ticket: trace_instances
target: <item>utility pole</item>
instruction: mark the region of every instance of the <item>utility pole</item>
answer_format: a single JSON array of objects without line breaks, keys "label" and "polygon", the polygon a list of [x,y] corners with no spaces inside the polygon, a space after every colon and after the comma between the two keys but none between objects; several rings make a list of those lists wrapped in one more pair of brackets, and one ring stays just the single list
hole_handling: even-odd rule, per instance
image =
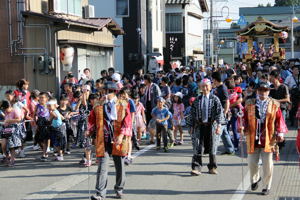
[{"label": "utility pole", "polygon": [[213,0],[210,0],[210,38],[209,36],[210,40],[210,48],[211,64],[215,63],[214,62],[214,46],[213,42],[214,44],[213,29]]}]

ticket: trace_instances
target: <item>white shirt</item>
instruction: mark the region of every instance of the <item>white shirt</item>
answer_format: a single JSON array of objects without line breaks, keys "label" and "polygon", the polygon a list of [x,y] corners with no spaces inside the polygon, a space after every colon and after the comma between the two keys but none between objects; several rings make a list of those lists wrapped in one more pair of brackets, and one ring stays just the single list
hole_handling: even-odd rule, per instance
[{"label": "white shirt", "polygon": [[204,102],[205,102],[207,106],[206,107],[206,116],[204,116],[204,118],[202,120],[203,123],[207,123],[208,121],[208,112],[209,108],[208,110],[209,106],[209,96],[211,94],[206,95],[203,95],[201,104],[202,110],[203,113],[204,106]]},{"label": "white shirt", "polygon": [[293,88],[297,87],[297,84],[295,80],[298,80],[292,75],[291,75],[287,77],[284,83],[288,86],[289,89],[293,89]]}]

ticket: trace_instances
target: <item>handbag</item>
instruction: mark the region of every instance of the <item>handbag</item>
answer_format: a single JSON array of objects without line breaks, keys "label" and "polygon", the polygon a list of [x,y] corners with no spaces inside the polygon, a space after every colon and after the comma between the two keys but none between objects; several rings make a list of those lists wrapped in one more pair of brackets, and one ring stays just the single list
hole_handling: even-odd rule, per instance
[{"label": "handbag", "polygon": [[2,136],[3,138],[7,138],[11,137],[14,132],[15,132],[15,128],[11,126],[7,127],[5,127],[2,131]]}]

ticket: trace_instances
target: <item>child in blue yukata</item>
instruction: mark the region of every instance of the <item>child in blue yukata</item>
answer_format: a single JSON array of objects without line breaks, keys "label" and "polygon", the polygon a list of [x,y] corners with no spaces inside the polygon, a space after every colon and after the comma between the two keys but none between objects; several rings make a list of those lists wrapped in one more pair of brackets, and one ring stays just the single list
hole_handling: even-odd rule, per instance
[{"label": "child in blue yukata", "polygon": [[157,104],[157,106],[153,109],[151,114],[153,119],[156,120],[156,128],[157,146],[157,150],[160,150],[161,146],[161,136],[163,137],[164,149],[165,152],[169,151],[168,150],[168,146],[167,127],[168,125],[167,120],[168,120],[170,116],[169,113],[170,113],[168,109],[165,106],[164,108],[165,99],[161,97],[158,97]]}]

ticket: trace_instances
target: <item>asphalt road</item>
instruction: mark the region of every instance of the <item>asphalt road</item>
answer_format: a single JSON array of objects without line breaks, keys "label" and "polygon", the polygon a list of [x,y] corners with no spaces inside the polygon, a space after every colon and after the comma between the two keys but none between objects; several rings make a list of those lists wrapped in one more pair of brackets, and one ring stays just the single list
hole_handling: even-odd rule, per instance
[{"label": "asphalt road", "polygon": [[[270,196],[260,196],[261,187],[255,192],[249,191],[249,176],[246,157],[239,154],[232,156],[218,155],[217,159],[218,163],[218,175],[209,175],[207,167],[203,168],[203,172],[201,176],[195,177],[190,175],[190,166],[192,151],[189,138],[186,133],[186,141],[184,145],[174,147],[167,153],[155,150],[149,146],[145,149],[135,154],[137,156],[132,165],[126,167],[126,184],[124,192],[124,199],[133,200],[181,200],[185,199],[194,200],[247,200],[300,199],[300,173],[299,169],[298,156],[295,149],[295,131],[290,131],[287,140],[287,145],[283,150],[281,154],[281,161],[275,163],[273,183]],[[52,161],[50,162],[41,162],[37,159],[40,157],[40,152],[27,151],[27,158],[17,160],[15,168],[7,168],[0,164],[0,200],[39,199],[74,200],[80,200],[89,199],[90,194],[94,193],[97,166],[93,166],[89,168],[80,168],[78,164],[81,154],[79,149],[75,149],[71,155],[65,156],[65,160],[61,162]],[[113,189],[115,181],[113,161],[110,163],[109,173],[108,194],[107,199],[114,199],[114,194]],[[208,163],[208,157],[204,157],[204,163]]]}]

